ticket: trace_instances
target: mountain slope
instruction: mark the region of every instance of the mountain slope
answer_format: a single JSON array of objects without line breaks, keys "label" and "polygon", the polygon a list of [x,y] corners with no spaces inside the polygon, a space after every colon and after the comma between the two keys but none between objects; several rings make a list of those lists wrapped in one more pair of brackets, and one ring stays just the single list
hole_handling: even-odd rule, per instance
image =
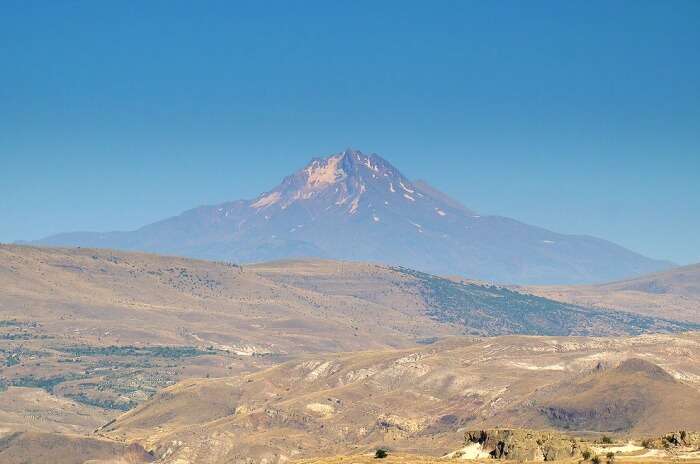
[{"label": "mountain slope", "polygon": [[284,179],[280,185],[252,200],[240,200],[213,206],[202,206],[131,232],[89,233],[69,233],[52,236],[34,243],[55,246],[80,246],[144,251],[234,262],[255,262],[294,257],[319,257],[361,261],[376,261],[415,268],[438,274],[459,275],[491,281],[539,284],[599,282],[652,272],[668,267],[668,263],[648,259],[614,244],[597,238],[559,234],[503,217],[478,215],[422,181],[412,183],[388,162],[378,156],[349,150],[323,159],[315,159],[303,169]]},{"label": "mountain slope", "polygon": [[700,420],[696,414],[700,409],[700,392],[697,388],[681,383],[658,366],[643,359],[632,358],[624,361],[618,366],[612,369],[601,369],[562,385],[541,402],[538,409],[546,416],[550,424],[559,428],[575,430],[591,430],[617,432],[642,432],[694,428],[700,427]]},{"label": "mountain slope", "polygon": [[542,296],[579,305],[601,308],[615,308],[655,317],[671,317],[677,320],[686,320],[700,324],[700,263],[626,280],[587,286],[562,286],[530,287],[523,290]]}]

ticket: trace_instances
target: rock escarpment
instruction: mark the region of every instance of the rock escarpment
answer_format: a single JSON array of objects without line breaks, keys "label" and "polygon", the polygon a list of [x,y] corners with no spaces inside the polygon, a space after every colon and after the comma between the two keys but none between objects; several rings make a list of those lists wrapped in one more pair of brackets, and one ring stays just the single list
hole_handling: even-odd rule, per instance
[{"label": "rock escarpment", "polygon": [[683,430],[679,430],[662,436],[645,440],[643,443],[646,448],[658,449],[681,448],[685,448],[700,449],[700,432],[696,432]]},{"label": "rock escarpment", "polygon": [[526,461],[551,461],[567,459],[580,456],[582,451],[586,449],[585,445],[576,440],[561,434],[543,431],[534,431],[522,429],[493,429],[489,430],[470,431],[465,434],[466,443],[478,443],[487,454],[496,459]]}]

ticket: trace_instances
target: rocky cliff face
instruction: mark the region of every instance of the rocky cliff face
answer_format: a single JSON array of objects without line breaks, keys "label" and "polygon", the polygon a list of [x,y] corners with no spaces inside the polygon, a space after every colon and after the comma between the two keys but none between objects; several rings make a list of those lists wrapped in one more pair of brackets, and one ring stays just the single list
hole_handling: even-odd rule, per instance
[{"label": "rocky cliff face", "polygon": [[523,429],[493,429],[489,430],[470,431],[465,434],[465,443],[479,444],[485,452],[495,459],[526,461],[551,461],[568,459],[579,457],[586,446],[578,441],[560,434],[552,432],[535,431]]},{"label": "rocky cliff face", "polygon": [[689,431],[685,430],[680,430],[678,431],[672,432],[659,437],[650,438],[643,441],[644,447],[652,449],[663,449],[686,448],[690,448],[696,450],[700,449],[700,432]]}]

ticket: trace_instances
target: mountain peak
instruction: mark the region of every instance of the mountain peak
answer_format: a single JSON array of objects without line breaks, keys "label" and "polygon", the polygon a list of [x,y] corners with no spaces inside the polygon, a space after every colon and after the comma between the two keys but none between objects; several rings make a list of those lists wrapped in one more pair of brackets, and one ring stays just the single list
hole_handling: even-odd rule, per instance
[{"label": "mountain peak", "polygon": [[[263,194],[251,203],[251,207],[257,209],[276,207],[286,209],[294,203],[301,201],[310,206],[310,200],[316,201],[317,209],[321,203],[325,209],[346,209],[349,214],[356,214],[367,191],[372,191],[375,198],[374,204],[388,204],[388,199],[376,198],[379,193],[392,194],[402,191],[412,194],[416,191],[411,187],[411,183],[387,161],[374,153],[368,155],[356,149],[349,148],[341,152],[325,157],[314,158],[303,168],[287,178],[276,188]],[[405,194],[404,199],[415,201],[413,197]]]},{"label": "mountain peak", "polygon": [[370,171],[376,173],[381,171],[382,174],[387,173],[387,175],[400,174],[390,163],[375,153],[366,154],[359,150],[348,148],[337,155],[332,155],[328,158],[332,158],[335,156],[340,156],[342,166],[350,171],[354,171],[356,167],[361,168],[365,168]]}]

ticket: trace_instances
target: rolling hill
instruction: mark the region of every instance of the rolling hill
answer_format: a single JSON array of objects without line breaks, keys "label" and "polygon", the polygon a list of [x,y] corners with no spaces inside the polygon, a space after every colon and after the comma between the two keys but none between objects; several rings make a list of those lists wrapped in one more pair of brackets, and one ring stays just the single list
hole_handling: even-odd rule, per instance
[{"label": "rolling hill", "polygon": [[[64,249],[1,245],[0,256],[0,459],[9,462],[40,461],[53,454],[63,462],[145,463],[156,457],[161,463],[280,462],[292,459],[371,451],[378,446],[436,456],[463,446],[463,428],[503,425],[569,429],[579,427],[624,433],[657,433],[670,422],[696,428],[693,416],[670,415],[663,411],[694,411],[698,391],[700,342],[695,324],[606,309],[591,309],[485,283],[447,279],[402,267],[324,260],[296,260],[244,265],[129,252],[80,248]],[[622,407],[624,421],[585,421],[615,407]],[[643,404],[629,404],[636,397],[651,399]],[[585,407],[580,411],[569,402],[572,398]],[[643,362],[628,361],[643,355]]]},{"label": "rolling hill", "polygon": [[579,305],[602,308],[614,308],[656,317],[671,317],[678,320],[685,320],[697,323],[700,322],[700,264],[696,264],[672,269],[631,279],[595,285],[583,286],[528,287],[520,290]]},{"label": "rolling hill", "polygon": [[540,400],[539,412],[545,416],[550,424],[560,428],[572,430],[597,430],[615,432],[647,432],[689,428],[693,429],[699,427],[696,411],[700,411],[700,393],[698,389],[680,382],[667,372],[651,362],[636,357],[625,360],[613,369],[599,369],[590,374],[560,386],[544,400]]},{"label": "rolling hill", "polygon": [[[0,386],[6,398],[29,398],[22,388],[37,389],[54,396],[34,396],[43,431],[82,430],[90,423],[71,418],[67,411],[89,406],[98,420],[109,419],[142,403],[158,391],[186,378],[244,375],[311,353],[319,353],[411,348],[456,335],[630,335],[659,332],[680,332],[699,328],[697,324],[643,316],[611,310],[589,309],[490,285],[446,279],[404,268],[334,261],[286,261],[244,266],[146,254],[87,249],[52,249],[0,245]],[[56,416],[52,397],[69,400],[62,408],[66,413]],[[21,425],[22,417],[12,413],[6,418]],[[76,426],[64,430],[58,424]]]},{"label": "rolling hill", "polygon": [[[539,428],[609,432],[643,436],[664,433],[671,428],[700,429],[700,417],[695,414],[700,403],[700,366],[693,360],[700,356],[700,341],[697,334],[677,336],[661,335],[617,339],[511,336],[494,338],[452,339],[421,348],[305,357],[264,371],[233,378],[187,380],[166,389],[147,402],[100,429],[99,434],[115,440],[139,443],[166,462],[224,463],[246,458],[274,463],[294,459],[370,452],[383,445],[395,452],[443,455],[461,446],[464,430],[491,426],[506,427],[531,423]],[[644,352],[645,360],[634,358]]]}]

